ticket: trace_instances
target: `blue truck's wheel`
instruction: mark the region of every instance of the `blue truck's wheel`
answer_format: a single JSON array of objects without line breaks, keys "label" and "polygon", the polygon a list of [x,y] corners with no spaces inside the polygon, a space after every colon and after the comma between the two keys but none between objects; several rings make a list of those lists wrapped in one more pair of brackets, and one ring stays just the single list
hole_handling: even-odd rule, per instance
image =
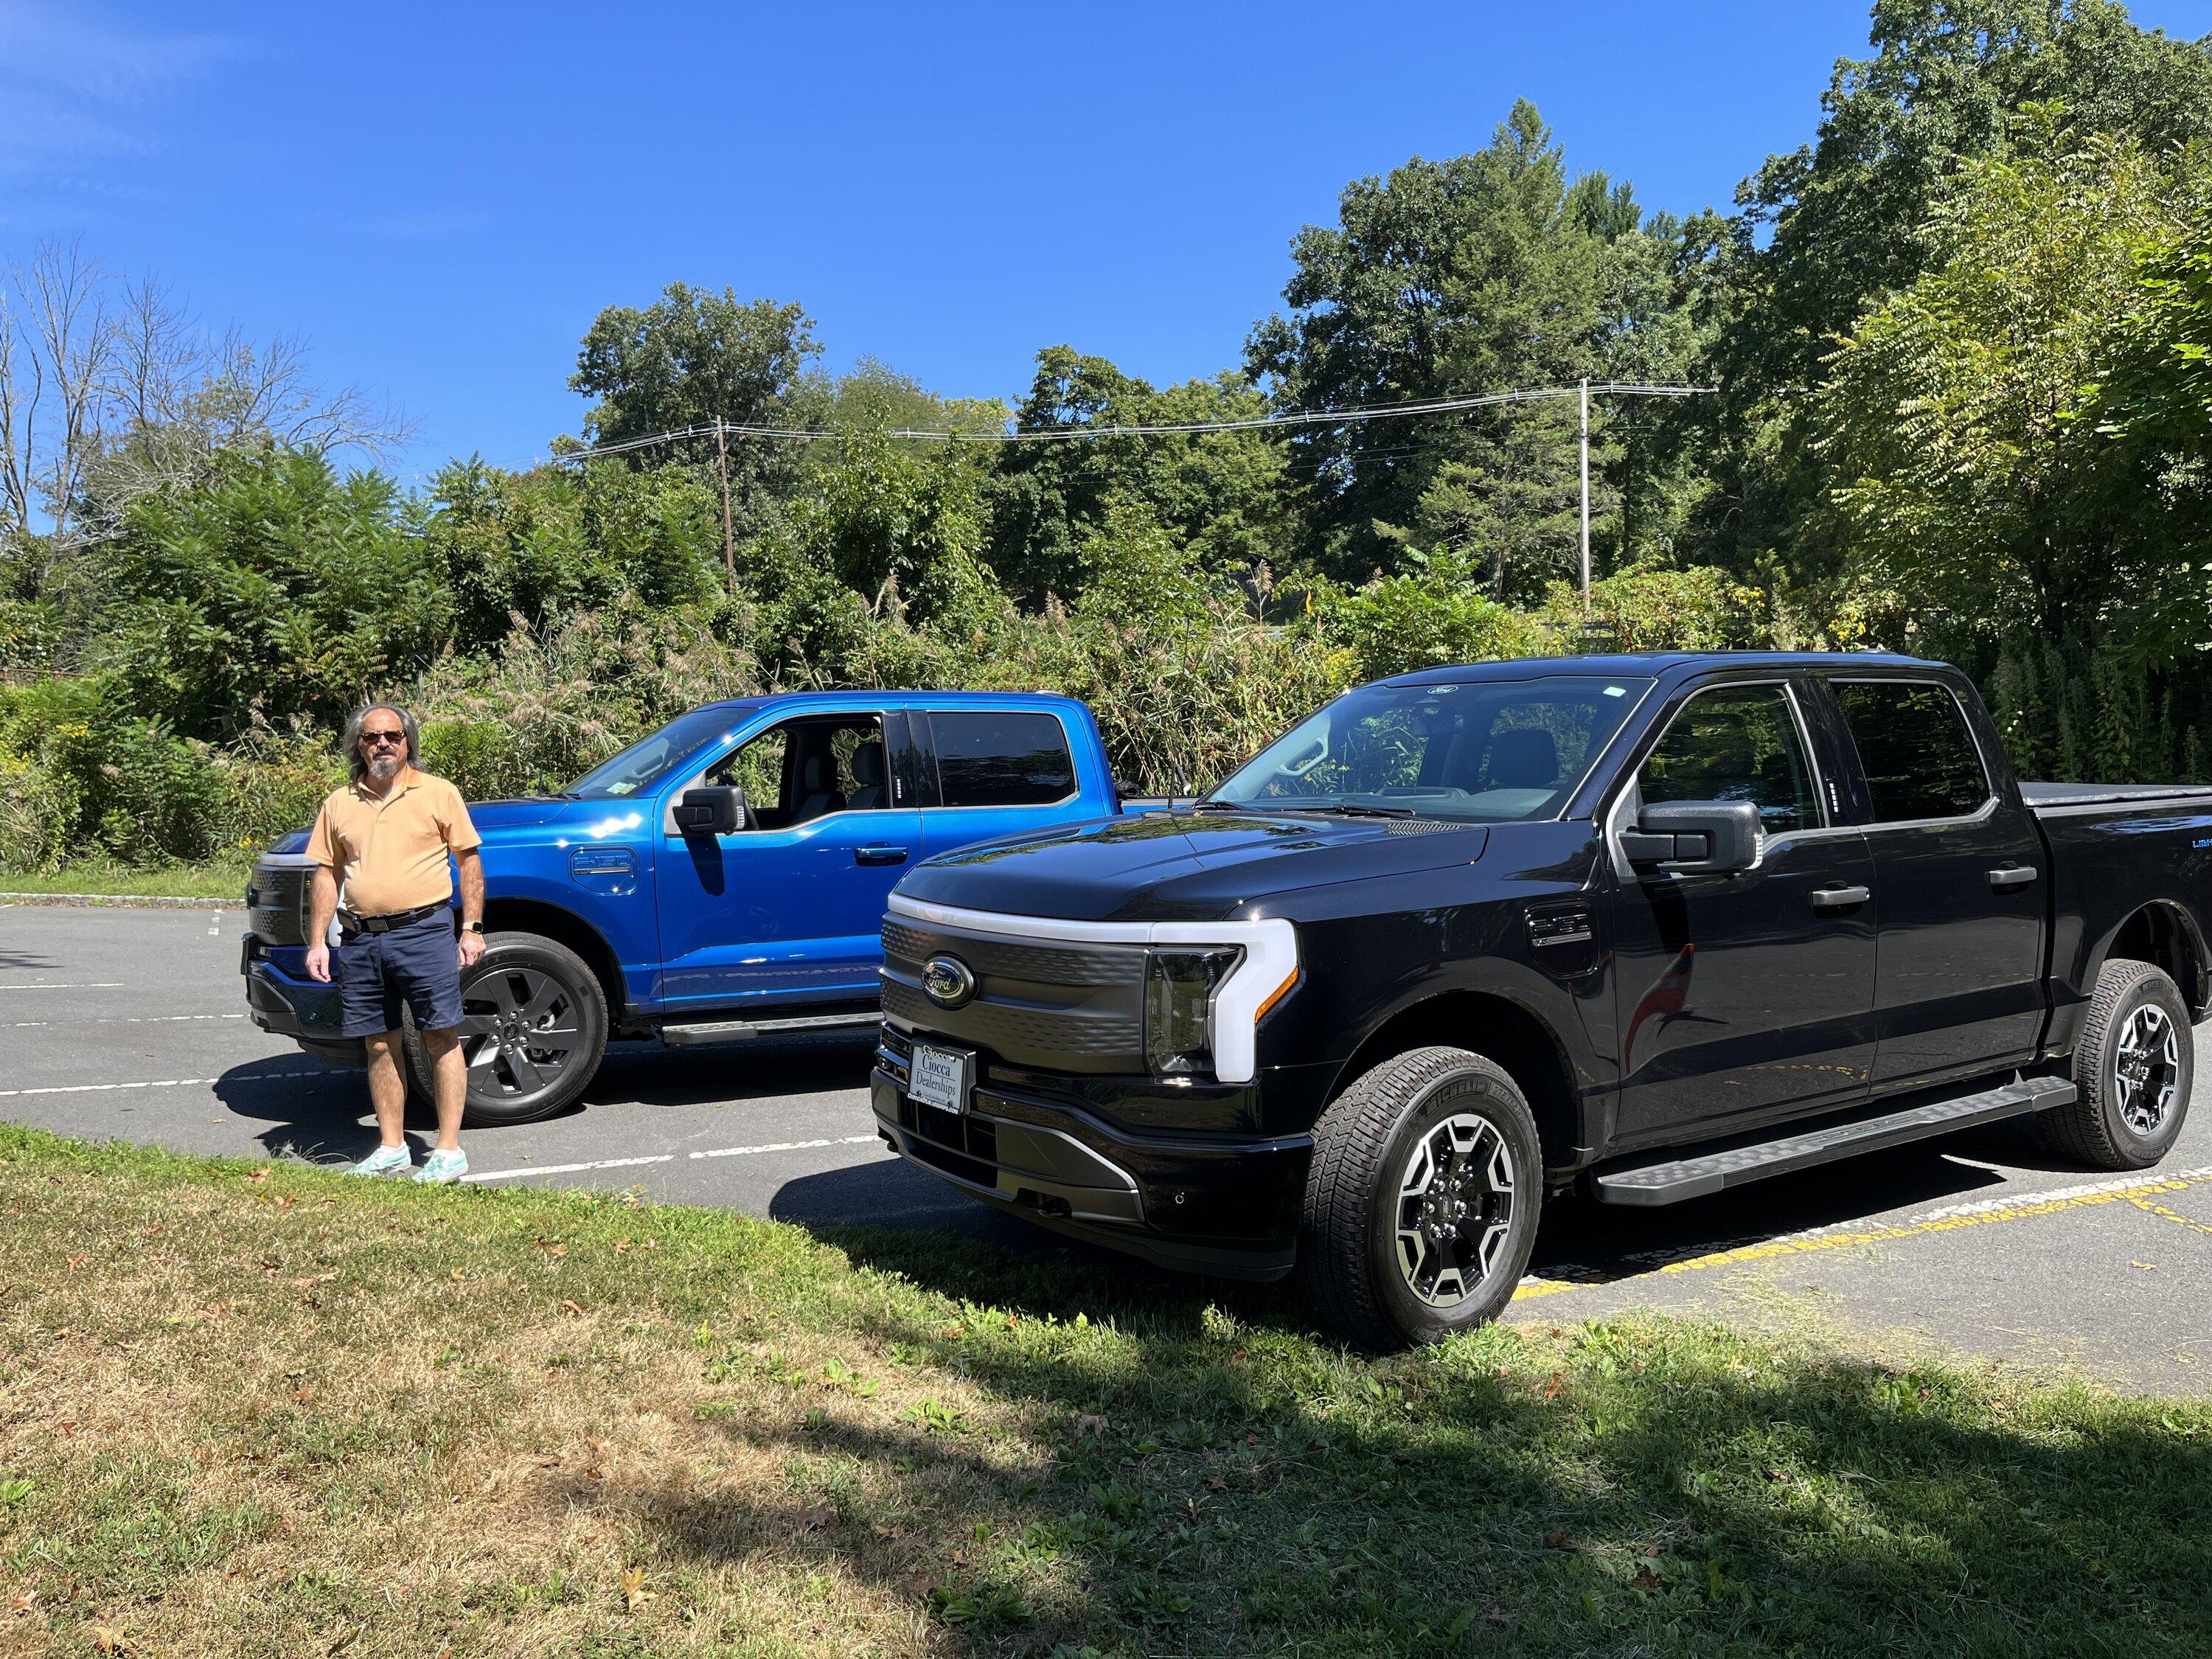
[{"label": "blue truck's wheel", "polygon": [[[574,1103],[589,1085],[603,1054],[609,1029],[605,994],[592,969],[574,951],[556,941],[523,932],[489,934],[485,953],[463,976],[461,1047],[469,1077],[464,1124],[485,1127],[525,1123],[555,1114]],[[431,1095],[429,1060],[411,1029],[405,1037],[411,1084],[425,1100]]]},{"label": "blue truck's wheel", "polygon": [[1314,1312],[1341,1339],[1378,1351],[1435,1341],[1489,1321],[1510,1302],[1533,1249],[1545,1182],[1541,1148],[1533,1116],[1516,1085],[1496,1062],[1468,1051],[1437,1046],[1401,1054],[1366,1072],[1331,1103],[1316,1127],[1297,1254],[1297,1273]]},{"label": "blue truck's wheel", "polygon": [[2143,1169],[2160,1162],[2178,1138],[2188,1109],[2193,1083],[2193,1036],[2186,1002],[2169,975],[2152,963],[2115,957],[2103,965],[2076,1042],[2073,1074],[2079,1091],[2074,1103],[2041,1114],[2039,1127],[2050,1146],[2094,1167],[2116,1170]]}]

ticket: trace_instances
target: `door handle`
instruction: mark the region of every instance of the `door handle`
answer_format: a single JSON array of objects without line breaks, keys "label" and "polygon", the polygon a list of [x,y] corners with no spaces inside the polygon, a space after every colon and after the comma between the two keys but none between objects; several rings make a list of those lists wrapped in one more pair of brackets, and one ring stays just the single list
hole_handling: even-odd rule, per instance
[{"label": "door handle", "polygon": [[884,844],[871,844],[854,848],[854,855],[857,864],[883,866],[901,864],[906,860],[908,849],[905,847]]},{"label": "door handle", "polygon": [[1809,896],[1812,907],[1818,909],[1851,908],[1865,904],[1871,898],[1871,889],[1864,884],[1814,890]]},{"label": "door handle", "polygon": [[2038,878],[2039,872],[2035,866],[2025,866],[1992,869],[1986,873],[1990,888],[2001,890],[2032,883]]}]

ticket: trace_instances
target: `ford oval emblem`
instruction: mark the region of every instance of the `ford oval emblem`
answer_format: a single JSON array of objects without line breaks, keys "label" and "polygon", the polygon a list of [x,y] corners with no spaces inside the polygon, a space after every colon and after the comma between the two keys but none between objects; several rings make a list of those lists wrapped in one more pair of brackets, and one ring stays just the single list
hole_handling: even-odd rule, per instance
[{"label": "ford oval emblem", "polygon": [[966,1005],[976,994],[977,984],[974,972],[957,957],[941,955],[930,957],[921,969],[921,988],[933,1002],[949,1011]]}]

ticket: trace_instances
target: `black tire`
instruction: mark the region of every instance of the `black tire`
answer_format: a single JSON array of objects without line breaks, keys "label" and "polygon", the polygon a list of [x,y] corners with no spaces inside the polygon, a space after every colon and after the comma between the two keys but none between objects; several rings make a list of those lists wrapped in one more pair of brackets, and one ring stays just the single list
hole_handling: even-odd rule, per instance
[{"label": "black tire", "polygon": [[[1356,1079],[1326,1110],[1316,1127],[1297,1251],[1297,1276],[1314,1315],[1341,1340],[1374,1352],[1432,1343],[1492,1320],[1511,1298],[1534,1248],[1545,1181],[1540,1143],[1529,1107],[1510,1077],[1491,1060],[1462,1049],[1432,1046],[1395,1056]],[[1501,1152],[1507,1191],[1496,1190]]]},{"label": "black tire", "polygon": [[2137,1170],[2156,1164],[2169,1152],[2185,1120],[2193,1080],[2193,1037],[2187,1005],[2172,979],[2158,966],[2141,961],[2116,957],[2103,965],[2075,1049],[2073,1078],[2080,1091],[2075,1103],[2039,1114],[2039,1130],[2051,1148],[2098,1169]]},{"label": "black tire", "polygon": [[[489,934],[484,955],[463,975],[461,1045],[470,1075],[463,1124],[474,1128],[526,1123],[554,1115],[573,1104],[590,1084],[604,1053],[610,1024],[604,990],[588,965],[574,951],[555,940],[525,932]],[[410,1024],[404,1035],[410,1092],[425,1106],[434,1100],[429,1061],[420,1036]]]}]

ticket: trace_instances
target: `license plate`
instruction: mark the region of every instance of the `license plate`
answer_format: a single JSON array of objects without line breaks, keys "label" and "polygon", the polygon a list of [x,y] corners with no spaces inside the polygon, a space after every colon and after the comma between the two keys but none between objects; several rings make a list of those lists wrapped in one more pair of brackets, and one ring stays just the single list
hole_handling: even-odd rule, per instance
[{"label": "license plate", "polygon": [[919,1103],[956,1114],[966,1112],[972,1056],[966,1053],[915,1043],[909,1064],[909,1096]]}]

